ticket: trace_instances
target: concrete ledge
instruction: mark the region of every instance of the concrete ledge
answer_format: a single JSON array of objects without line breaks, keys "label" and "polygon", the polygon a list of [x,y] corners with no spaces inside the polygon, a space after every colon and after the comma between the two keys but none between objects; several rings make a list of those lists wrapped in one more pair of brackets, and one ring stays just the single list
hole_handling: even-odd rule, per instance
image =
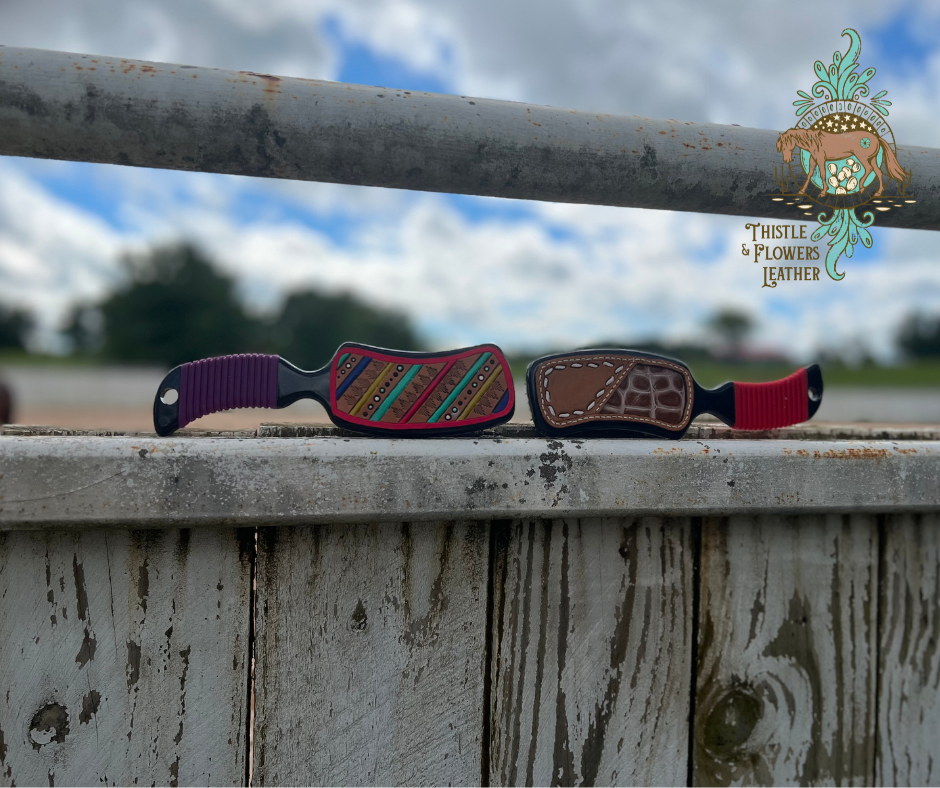
[{"label": "concrete ledge", "polygon": [[940,445],[932,441],[690,440],[675,442],[616,440],[567,441],[498,437],[447,440],[399,441],[340,437],[221,439],[213,438],[5,437],[0,440],[0,530],[74,526],[176,527],[183,525],[279,525],[332,522],[655,515],[707,515],[940,510]]}]

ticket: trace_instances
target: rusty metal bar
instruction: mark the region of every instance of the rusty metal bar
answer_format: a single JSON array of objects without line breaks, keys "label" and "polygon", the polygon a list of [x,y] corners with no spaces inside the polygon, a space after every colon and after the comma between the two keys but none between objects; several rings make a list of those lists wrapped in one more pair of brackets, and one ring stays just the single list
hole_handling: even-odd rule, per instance
[{"label": "rusty metal bar", "polygon": [[[508,102],[195,67],[0,46],[0,154],[514,198],[803,220],[804,214],[767,196],[778,189],[774,173],[783,163],[776,149],[777,131],[593,113]],[[917,202],[878,216],[878,225],[940,230],[940,149],[898,145],[899,162],[914,173],[911,195]]]}]

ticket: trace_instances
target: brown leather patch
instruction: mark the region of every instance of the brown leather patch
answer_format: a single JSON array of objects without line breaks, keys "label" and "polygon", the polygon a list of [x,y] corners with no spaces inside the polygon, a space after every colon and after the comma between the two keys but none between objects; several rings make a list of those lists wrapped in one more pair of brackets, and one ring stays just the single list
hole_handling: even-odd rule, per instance
[{"label": "brown leather patch", "polygon": [[537,367],[536,387],[541,414],[547,423],[558,428],[592,421],[626,421],[652,424],[673,430],[684,429],[690,419],[693,392],[691,375],[685,368],[671,362],[623,354],[598,353],[547,360]]}]

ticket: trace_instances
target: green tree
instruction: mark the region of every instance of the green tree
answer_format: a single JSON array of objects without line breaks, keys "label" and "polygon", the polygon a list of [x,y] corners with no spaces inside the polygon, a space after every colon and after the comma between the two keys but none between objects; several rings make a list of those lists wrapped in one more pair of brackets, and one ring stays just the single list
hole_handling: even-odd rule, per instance
[{"label": "green tree", "polygon": [[406,350],[419,349],[418,339],[405,317],[397,313],[372,307],[347,294],[329,295],[312,291],[292,293],[286,300],[278,317],[271,328],[272,343],[280,354],[302,368],[311,369],[321,366],[329,360],[338,346],[345,341],[355,341],[395,349]]},{"label": "green tree", "polygon": [[245,313],[236,295],[233,281],[215,268],[197,248],[188,245],[158,248],[142,256],[132,256],[124,259],[125,284],[101,303],[103,356],[120,361],[150,361],[172,366],[184,362],[217,355],[242,352],[252,349],[257,335],[252,321]]},{"label": "green tree", "polygon": [[738,355],[746,338],[750,335],[754,328],[754,321],[748,314],[732,309],[723,309],[713,316],[709,323],[709,327],[731,354]]},{"label": "green tree", "polygon": [[0,349],[24,349],[26,335],[32,326],[32,319],[29,313],[24,310],[17,310],[0,304]]},{"label": "green tree", "polygon": [[898,335],[898,347],[906,354],[915,358],[940,358],[940,316],[933,318],[915,314],[909,317],[902,326]]},{"label": "green tree", "polygon": [[102,323],[103,319],[100,309],[93,305],[80,303],[73,306],[66,316],[62,331],[69,343],[72,353],[91,354],[100,350],[102,341]]}]

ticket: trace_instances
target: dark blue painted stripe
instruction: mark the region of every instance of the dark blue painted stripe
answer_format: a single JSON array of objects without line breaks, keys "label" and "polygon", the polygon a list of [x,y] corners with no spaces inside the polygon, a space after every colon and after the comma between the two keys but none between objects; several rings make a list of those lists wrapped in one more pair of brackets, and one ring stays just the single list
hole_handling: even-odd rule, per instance
[{"label": "dark blue painted stripe", "polygon": [[364,357],[350,372],[341,385],[337,387],[336,395],[337,399],[342,396],[351,384],[365,368],[369,364],[372,359],[368,357]]},{"label": "dark blue painted stripe", "polygon": [[508,388],[504,394],[499,402],[493,412],[494,414],[499,412],[507,406],[509,400],[510,392]]}]

